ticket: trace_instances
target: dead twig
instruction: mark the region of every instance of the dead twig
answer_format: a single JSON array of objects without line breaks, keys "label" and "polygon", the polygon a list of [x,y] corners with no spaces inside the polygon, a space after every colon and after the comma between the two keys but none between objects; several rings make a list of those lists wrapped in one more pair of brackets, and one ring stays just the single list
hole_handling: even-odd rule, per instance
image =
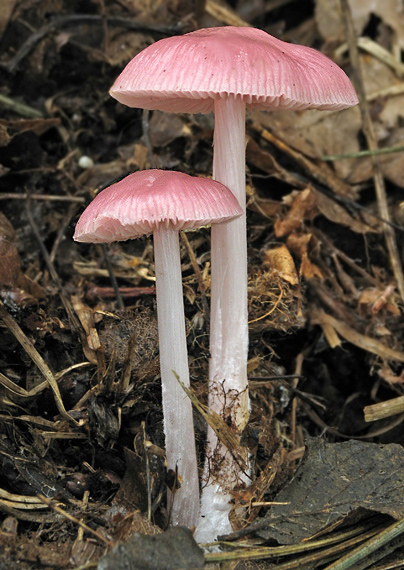
[{"label": "dead twig", "polygon": [[313,324],[317,324],[323,327],[328,326],[335,330],[335,331],[347,341],[366,351],[376,355],[383,360],[391,360],[400,362],[404,362],[404,353],[393,349],[386,345],[372,338],[362,334],[347,325],[343,322],[328,314],[321,310],[313,309],[309,312],[310,318],[310,322]]},{"label": "dead twig", "polygon": [[63,196],[40,194],[16,193],[0,193],[0,200],[10,200],[14,199],[19,200],[27,200],[28,197],[33,200],[56,201],[68,202],[85,203],[85,199],[83,197],[75,196]]},{"label": "dead twig", "polygon": [[206,290],[202,275],[193,250],[191,245],[187,237],[185,232],[181,231],[180,235],[186,247],[194,272],[196,276],[201,297],[202,306],[204,314],[208,327],[208,333],[209,331],[210,314],[209,305],[206,296]]},{"label": "dead twig", "polygon": [[125,307],[122,296],[121,296],[118,283],[110,259],[109,252],[105,243],[102,244],[102,249],[110,280],[112,284],[116,299],[119,310],[124,310]]},{"label": "dead twig", "polygon": [[[353,24],[351,10],[348,0],[341,0],[341,12],[344,23],[351,60],[354,70],[354,75],[353,80],[359,97],[363,128],[369,150],[377,150],[378,146],[366,98],[366,93],[364,85],[363,77],[356,36]],[[401,265],[396,239],[395,233],[390,224],[390,215],[387,201],[385,184],[379,161],[377,155],[372,155],[373,171],[373,175],[377,199],[379,213],[380,217],[388,223],[383,224],[383,230],[387,248],[389,253],[390,263],[397,283],[397,287],[402,300],[404,301],[404,277]]]},{"label": "dead twig", "polygon": [[386,418],[395,415],[399,414],[403,414],[404,410],[404,396],[400,396],[395,398],[375,404],[364,407],[364,417],[366,422],[371,422]]},{"label": "dead twig", "polygon": [[78,320],[69,301],[64,293],[61,281],[55,269],[49,254],[45,247],[36,224],[32,216],[30,206],[30,195],[28,194],[26,202],[26,214],[32,230],[35,236],[51,276],[58,289],[60,298],[66,311],[73,330],[82,336],[82,331]]}]

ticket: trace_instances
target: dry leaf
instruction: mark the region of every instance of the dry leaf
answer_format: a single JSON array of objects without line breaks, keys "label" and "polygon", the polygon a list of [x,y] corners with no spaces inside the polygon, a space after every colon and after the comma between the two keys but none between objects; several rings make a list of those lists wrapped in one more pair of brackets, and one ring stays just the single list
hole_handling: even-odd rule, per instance
[{"label": "dry leaf", "polygon": [[[261,147],[253,138],[249,137],[247,142],[246,153],[246,158],[247,164],[255,167],[270,175],[289,184],[293,187],[299,188],[304,185],[298,177],[293,175],[293,173],[282,167],[268,151],[262,149]],[[269,178],[268,185],[269,187],[273,184]],[[270,196],[270,189],[267,190]]]},{"label": "dry leaf", "polygon": [[21,271],[21,262],[16,245],[4,237],[0,237],[0,286],[12,287],[16,287],[18,278]]},{"label": "dry leaf", "polygon": [[323,279],[322,273],[319,267],[310,261],[308,254],[308,246],[311,239],[311,234],[304,234],[292,233],[287,240],[287,245],[290,250],[297,255],[298,255],[301,260],[301,264],[299,273],[307,280],[315,278]]},{"label": "dry leaf", "polygon": [[179,137],[190,137],[192,134],[191,130],[184,121],[178,114],[166,113],[159,111],[154,111],[149,122],[149,136],[152,146],[157,147],[163,147],[169,144]]},{"label": "dry leaf", "polygon": [[41,118],[37,119],[28,119],[10,120],[0,119],[0,125],[4,128],[9,132],[11,138],[14,133],[21,133],[29,131],[39,136],[43,134],[50,129],[58,126],[61,124],[61,120],[57,118],[50,118],[44,119]]},{"label": "dry leaf", "polygon": [[[396,32],[398,40],[402,49],[404,48],[404,8],[402,0],[349,0],[354,26],[359,36],[371,19],[372,14],[378,17],[383,22]],[[316,21],[319,31],[324,39],[335,38],[344,38],[344,29],[341,20],[341,16],[339,0],[317,0],[315,14]]]},{"label": "dry leaf", "polygon": [[[317,208],[326,218],[333,222],[349,228],[356,233],[362,233],[377,232],[378,230],[362,221],[351,216],[346,209],[333,199],[318,191],[314,191],[317,199]],[[371,219],[376,222],[374,218]]]},{"label": "dry leaf", "polygon": [[265,251],[265,259],[264,264],[268,266],[272,275],[278,275],[279,277],[292,285],[296,285],[300,282],[298,276],[293,259],[288,249],[285,245],[281,245],[281,246]]},{"label": "dry leaf", "polygon": [[[298,111],[256,111],[252,113],[254,120],[264,127],[275,133],[281,133],[282,140],[294,149],[311,158],[320,158],[326,155],[333,155],[359,151],[360,149],[357,137],[361,127],[361,120],[358,106],[339,112],[329,112],[313,110]],[[352,167],[352,159],[345,159],[333,163],[337,176],[342,179],[346,179],[351,171]]]},{"label": "dry leaf", "polygon": [[2,0],[0,7],[0,39],[6,29],[10,19],[15,6],[17,4],[17,0]]},{"label": "dry leaf", "polygon": [[301,227],[305,219],[312,220],[317,215],[318,211],[316,207],[317,203],[316,196],[310,188],[308,188],[296,194],[291,207],[283,220],[280,219],[276,220],[274,227],[276,237],[282,237]]}]

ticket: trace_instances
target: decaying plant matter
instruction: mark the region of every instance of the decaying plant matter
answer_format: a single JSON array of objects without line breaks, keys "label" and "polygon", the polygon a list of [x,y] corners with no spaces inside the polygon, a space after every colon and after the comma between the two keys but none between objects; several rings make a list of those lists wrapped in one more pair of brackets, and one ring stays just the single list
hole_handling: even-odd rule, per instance
[{"label": "decaying plant matter", "polygon": [[[204,550],[205,563],[236,562],[252,568],[315,565],[323,569],[367,544],[369,567],[402,562],[402,505],[377,493],[339,505],[331,488],[328,468],[337,456],[349,489],[365,489],[358,476],[392,497],[400,497],[404,344],[400,276],[402,261],[402,85],[403,13],[395,0],[375,0],[371,14],[360,0],[349,0],[342,11],[336,2],[214,2],[86,2],[44,2],[10,2],[0,3],[2,90],[0,94],[0,401],[0,563],[9,569],[95,567],[118,543],[126,557],[138,547],[132,536],[139,532],[162,540],[149,539],[143,544],[157,544],[172,567],[204,563],[189,534],[163,535],[170,524],[170,510],[166,506],[167,488],[175,491],[176,475],[166,470],[156,316],[155,270],[150,239],[107,245],[74,244],[71,238],[79,215],[99,190],[133,171],[155,168],[211,176],[213,124],[211,116],[147,112],[118,105],[107,92],[128,61],[154,41],[212,26],[241,25],[263,29],[285,41],[318,48],[355,79],[360,65],[364,95],[358,108],[338,112],[292,111],[285,113],[257,110],[247,115],[246,128],[249,349],[247,369],[251,403],[250,420],[241,434],[234,432],[228,416],[209,411],[207,395],[211,285],[210,233],[205,227],[179,237],[190,376],[199,467],[203,468],[207,423],[233,448],[236,461],[252,457],[251,486],[240,485],[232,494],[232,548],[223,543],[213,551]],[[313,529],[311,538],[295,532],[293,545],[284,539],[302,513],[297,503],[304,505],[304,527]],[[317,469],[316,500],[310,513],[310,496],[295,481],[314,482],[312,470]],[[336,527],[324,529],[322,521],[332,520]],[[350,14],[355,28],[340,19]],[[260,546],[269,537],[279,545]]]}]

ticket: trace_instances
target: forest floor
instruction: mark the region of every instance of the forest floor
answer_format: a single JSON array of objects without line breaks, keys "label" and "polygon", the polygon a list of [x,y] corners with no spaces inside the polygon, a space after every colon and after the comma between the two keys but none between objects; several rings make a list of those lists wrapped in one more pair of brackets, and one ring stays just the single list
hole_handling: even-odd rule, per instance
[{"label": "forest floor", "polygon": [[[402,271],[404,216],[404,91],[403,87],[404,9],[394,0],[368,2],[324,0],[241,0],[230,2],[179,0],[1,0],[0,5],[0,291],[0,569],[155,568],[198,568],[219,563],[223,569],[404,568],[404,389],[404,280]],[[152,238],[102,245],[78,244],[72,238],[76,221],[98,191],[130,172],[150,168],[177,170],[199,176],[211,176],[213,116],[165,113],[124,107],[109,96],[109,89],[127,62],[146,46],[159,39],[205,27],[247,24],[290,42],[311,46],[325,53],[346,71],[358,91],[360,105],[343,111],[253,111],[247,115],[247,175],[249,283],[249,385],[252,417],[243,436],[253,459],[253,484],[235,495],[234,535],[203,555],[190,536],[169,528],[159,367]],[[206,404],[209,349],[210,247],[208,227],[183,235],[181,249],[191,382],[195,397]],[[206,427],[204,419],[195,411],[195,426],[201,467]],[[360,551],[355,560],[340,561],[354,549]],[[116,543],[124,546],[110,558],[104,558]]]}]

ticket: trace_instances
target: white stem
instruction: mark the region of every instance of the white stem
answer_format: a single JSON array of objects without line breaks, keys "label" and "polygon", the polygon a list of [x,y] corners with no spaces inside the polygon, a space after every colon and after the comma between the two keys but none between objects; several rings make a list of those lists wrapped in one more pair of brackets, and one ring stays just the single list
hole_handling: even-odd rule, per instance
[{"label": "white stem", "polygon": [[[237,198],[243,210],[243,215],[227,223],[212,225],[211,238],[211,300],[209,398],[209,407],[226,420],[230,417],[233,426],[241,433],[247,422],[249,414],[248,382],[247,375],[248,339],[247,258],[246,223],[245,156],[245,102],[229,98],[215,101],[215,121],[213,167],[213,178],[228,187]],[[229,519],[231,492],[235,485],[247,479],[227,449],[220,445],[212,429],[208,427],[207,456],[204,473],[200,521],[196,535],[198,541],[202,542],[214,540],[218,534],[225,534],[232,531]],[[219,459],[220,467],[216,467]]]},{"label": "white stem", "polygon": [[159,345],[166,455],[168,468],[178,472],[182,487],[173,494],[169,493],[169,502],[172,502],[171,519],[172,524],[191,526],[196,524],[199,513],[199,488],[193,420],[192,405],[176,377],[174,371],[186,386],[190,386],[188,362],[184,310],[182,280],[178,231],[171,229],[163,229],[153,232],[154,248]]}]

